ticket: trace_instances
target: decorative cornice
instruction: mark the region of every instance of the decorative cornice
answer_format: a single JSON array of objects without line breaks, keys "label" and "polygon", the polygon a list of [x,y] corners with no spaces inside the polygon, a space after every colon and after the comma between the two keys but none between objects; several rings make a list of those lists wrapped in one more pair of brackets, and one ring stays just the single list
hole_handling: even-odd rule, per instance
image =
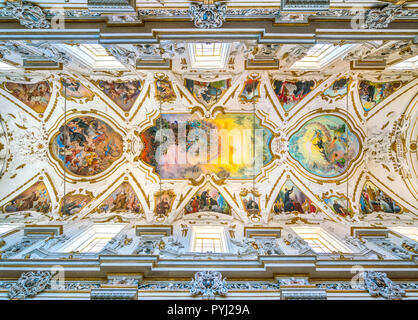
[{"label": "decorative cornice", "polygon": [[50,28],[50,23],[46,19],[46,15],[44,11],[39,7],[28,2],[23,2],[18,1],[14,2],[6,2],[6,6],[0,11],[0,16],[7,16],[12,17],[19,20],[20,24],[26,27],[32,29],[39,29]]}]

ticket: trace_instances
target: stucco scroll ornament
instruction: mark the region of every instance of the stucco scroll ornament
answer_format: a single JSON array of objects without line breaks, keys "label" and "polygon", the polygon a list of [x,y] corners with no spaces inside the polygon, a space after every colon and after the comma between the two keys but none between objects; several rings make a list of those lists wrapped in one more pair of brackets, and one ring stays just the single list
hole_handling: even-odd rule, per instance
[{"label": "stucco scroll ornament", "polygon": [[50,284],[53,274],[49,272],[45,271],[39,271],[35,272],[23,272],[17,282],[10,287],[8,291],[8,295],[10,299],[24,299],[35,296],[47,288]]},{"label": "stucco scroll ornament", "polygon": [[190,14],[195,26],[199,28],[209,29],[212,28],[220,28],[223,24],[226,18],[226,11],[227,7],[225,3],[219,3],[213,4],[213,1],[209,1],[208,3],[200,4],[191,3],[190,8]]},{"label": "stucco scroll ornament", "polygon": [[379,9],[373,9],[367,12],[366,16],[365,23],[366,28],[371,29],[378,29],[387,28],[390,23],[398,16],[409,15],[408,10],[403,9],[401,5],[390,4],[386,6]]},{"label": "stucco scroll ornament", "polygon": [[201,295],[207,298],[213,297],[217,295],[222,295],[220,296],[226,295],[228,291],[226,282],[225,277],[223,280],[221,273],[217,271],[209,270],[207,271],[196,272],[194,278],[190,283],[190,293],[193,295]]},{"label": "stucco scroll ornament", "polygon": [[20,24],[26,27],[31,29],[35,28],[50,28],[50,23],[46,20],[46,16],[41,8],[30,3],[22,1],[18,1],[14,2],[6,2],[6,6],[2,10],[2,15],[11,16],[19,20]]},{"label": "stucco scroll ornament", "polygon": [[385,273],[372,271],[367,271],[364,276],[365,286],[371,296],[381,296],[387,299],[392,300],[400,300],[405,295],[405,291],[397,284],[396,284],[389,279]]}]

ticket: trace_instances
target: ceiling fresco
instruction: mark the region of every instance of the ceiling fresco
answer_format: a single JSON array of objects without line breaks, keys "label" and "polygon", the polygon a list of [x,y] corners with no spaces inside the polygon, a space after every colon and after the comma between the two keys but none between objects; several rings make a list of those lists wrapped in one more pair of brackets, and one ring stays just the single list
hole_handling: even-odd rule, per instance
[{"label": "ceiling fresco", "polygon": [[[154,167],[162,179],[197,179],[203,174],[213,173],[221,179],[251,179],[254,174],[254,158],[252,154],[253,142],[255,137],[255,148],[262,158],[261,163],[266,166],[273,158],[269,146],[272,136],[271,131],[261,125],[259,119],[248,113],[229,113],[225,114],[219,114],[213,119],[199,119],[195,114],[163,114],[156,122],[154,126],[141,133],[144,144],[144,148],[141,158],[144,162]],[[164,142],[171,143],[165,152],[159,148]],[[225,141],[232,141],[226,145]],[[253,132],[252,126],[257,131]]]},{"label": "ceiling fresco", "polygon": [[141,92],[141,81],[127,81],[123,82],[115,81],[105,81],[101,80],[97,82],[97,86],[114,102],[125,112],[131,111],[130,110]]},{"label": "ceiling fresco", "polygon": [[44,81],[32,84],[18,83],[9,82],[4,83],[4,88],[13,95],[13,96],[38,113],[43,113],[46,109],[50,100],[51,96],[51,89],[50,85],[48,81]]},{"label": "ceiling fresco", "polygon": [[[171,223],[176,219],[198,219],[198,215],[221,219],[237,219],[249,224],[269,224],[273,221],[289,221],[299,216],[312,224],[324,219],[335,221],[373,221],[380,223],[380,217],[391,217],[402,212],[401,219],[414,219],[418,211],[416,195],[416,172],[401,167],[402,161],[410,161],[414,137],[408,145],[403,141],[412,134],[404,123],[413,118],[417,103],[416,97],[417,79],[413,73],[399,72],[394,82],[392,72],[358,71],[349,69],[350,61],[342,59],[321,71],[307,73],[290,71],[286,62],[279,70],[247,70],[243,63],[247,43],[231,43],[231,50],[236,62],[214,72],[194,71],[184,65],[188,52],[179,50],[173,57],[171,70],[128,70],[124,72],[96,72],[89,75],[69,70],[43,70],[30,72],[25,79],[18,76],[4,79],[0,91],[2,126],[3,177],[1,181],[0,202],[4,220],[9,221],[19,213],[36,212],[51,221],[65,221],[69,219],[133,219],[139,223]],[[280,57],[282,51],[280,46],[275,50],[265,51]],[[33,175],[38,173],[44,177],[43,181],[35,182]],[[299,44],[285,50],[298,50]]]},{"label": "ceiling fresco", "polygon": [[231,85],[231,79],[221,80],[213,82],[203,82],[189,79],[185,79],[185,86],[197,101],[207,107],[209,107],[218,102],[223,95],[229,88]]},{"label": "ceiling fresco", "polygon": [[325,115],[316,117],[308,121],[296,132],[290,137],[289,144],[289,154],[303,166],[308,171],[313,174],[323,177],[334,177],[340,175],[346,171],[352,161],[358,156],[361,145],[359,139],[348,127],[347,123],[340,117],[333,115]]},{"label": "ceiling fresco", "polygon": [[60,128],[60,134],[53,138],[52,152],[56,159],[72,174],[83,176],[92,176],[102,172],[109,168],[115,160],[119,159],[122,155],[123,148],[122,137],[117,133],[107,124],[101,120],[93,117],[77,117],[68,121],[65,126]]},{"label": "ceiling fresco", "polygon": [[399,81],[381,83],[368,81],[361,81],[359,84],[359,93],[363,108],[365,112],[369,112],[373,108],[394,92],[400,88],[404,84]]}]

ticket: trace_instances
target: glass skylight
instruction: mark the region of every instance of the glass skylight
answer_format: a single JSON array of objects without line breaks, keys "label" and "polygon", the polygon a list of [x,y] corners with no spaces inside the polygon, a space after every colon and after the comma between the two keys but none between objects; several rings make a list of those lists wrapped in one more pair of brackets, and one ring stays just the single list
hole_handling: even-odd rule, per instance
[{"label": "glass skylight", "polygon": [[331,235],[324,230],[318,227],[291,227],[302,239],[306,241],[313,250],[318,253],[348,252],[351,252],[348,248],[344,246],[336,239]]},{"label": "glass skylight", "polygon": [[16,71],[19,69],[15,67],[6,63],[0,61],[0,71]]},{"label": "glass skylight", "polygon": [[66,246],[61,249],[62,252],[72,252],[95,253],[100,252],[112,238],[116,236],[125,226],[125,224],[113,224],[111,225],[94,225],[71,241]]},{"label": "glass skylight", "polygon": [[58,44],[54,45],[63,49],[68,52],[79,60],[80,62],[85,64],[96,70],[126,70],[125,66],[121,63],[113,56],[109,54],[104,47],[98,44],[82,44],[78,46],[73,46],[62,44]]},{"label": "glass skylight", "polygon": [[196,227],[194,230],[193,252],[225,252],[224,242],[223,235],[223,228],[214,228]]},{"label": "glass skylight", "polygon": [[17,228],[19,227],[17,225],[7,224],[0,224],[0,237],[5,234]]},{"label": "glass skylight", "polygon": [[225,68],[228,56],[230,44],[226,43],[193,43],[188,45],[191,65],[192,68],[199,69],[220,69]]},{"label": "glass skylight", "polygon": [[413,70],[418,68],[418,54],[417,56],[410,58],[404,61],[398,63],[388,68],[388,69],[401,70]]},{"label": "glass skylight", "polygon": [[396,232],[417,242],[418,242],[418,228],[416,227],[392,227],[389,229],[391,229]]},{"label": "glass skylight", "polygon": [[318,70],[329,64],[334,61],[338,58],[344,55],[354,47],[358,44],[348,44],[340,46],[335,46],[331,44],[317,44],[308,50],[307,54],[301,59],[293,64],[290,68],[292,70]]},{"label": "glass skylight", "polygon": [[125,67],[114,57],[108,54],[105,48],[98,44],[83,44],[79,47],[94,60],[94,69],[125,69]]}]

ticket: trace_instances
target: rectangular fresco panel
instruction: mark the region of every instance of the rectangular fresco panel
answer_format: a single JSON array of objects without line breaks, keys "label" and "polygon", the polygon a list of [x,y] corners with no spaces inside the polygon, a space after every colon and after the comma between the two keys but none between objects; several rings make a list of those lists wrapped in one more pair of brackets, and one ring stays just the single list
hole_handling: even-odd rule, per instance
[{"label": "rectangular fresco panel", "polygon": [[[164,179],[196,179],[202,174],[215,173],[219,178],[244,179],[252,179],[254,172],[254,159],[252,155],[253,149],[253,114],[219,114],[216,118],[200,120],[197,116],[189,114],[162,114],[162,119],[158,118],[154,126],[142,132],[141,137],[144,143],[144,149],[140,156],[142,161],[154,167],[156,172]],[[272,136],[271,131],[261,125],[260,120],[256,117],[255,126],[257,131],[256,150],[260,150],[261,165],[265,165],[271,161],[272,157],[269,147]],[[169,143],[168,147],[162,153],[159,159],[157,151],[160,145],[157,130],[161,128],[172,130],[174,136],[172,137],[173,143]],[[205,159],[200,153],[196,155],[192,152],[198,142],[206,145],[207,156]],[[179,144],[179,125],[184,126],[187,143]],[[188,154],[182,163],[180,156]],[[198,132],[197,136],[190,137],[193,132]],[[160,139],[168,139],[167,134]],[[256,170],[256,174],[260,173],[260,168]],[[231,140],[229,135],[236,136]],[[217,154],[211,153],[215,150]]]},{"label": "rectangular fresco panel", "polygon": [[256,102],[260,96],[260,79],[258,78],[249,78],[245,81],[243,89],[239,97],[240,101],[245,103],[246,102]]}]

